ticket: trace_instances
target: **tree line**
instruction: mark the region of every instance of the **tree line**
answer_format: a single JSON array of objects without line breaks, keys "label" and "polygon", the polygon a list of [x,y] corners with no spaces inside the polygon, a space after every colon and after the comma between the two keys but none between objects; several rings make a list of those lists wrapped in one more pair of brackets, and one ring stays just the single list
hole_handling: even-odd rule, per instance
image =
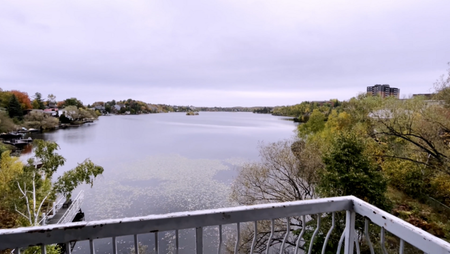
[{"label": "tree line", "polygon": [[336,99],[332,99],[328,101],[305,101],[299,104],[294,105],[290,106],[281,106],[273,108],[274,109],[270,112],[274,115],[281,116],[286,116],[293,117],[294,121],[304,123],[308,121],[310,116],[314,110],[317,110],[324,114],[327,117],[331,113],[332,109],[337,108],[341,105],[340,101]]},{"label": "tree line", "polygon": [[0,90],[0,132],[9,132],[19,129],[19,127],[32,128],[43,130],[51,130],[57,128],[62,123],[66,123],[77,124],[82,123],[86,119],[97,119],[101,112],[85,107],[81,101],[75,98],[69,98],[63,101],[56,102],[56,96],[49,94],[45,100],[41,93],[37,92],[30,98],[27,93],[15,90],[7,91]]},{"label": "tree line", "polygon": [[16,130],[20,127],[40,129],[43,130],[51,130],[56,128],[61,124],[81,124],[86,120],[97,119],[100,115],[109,114],[141,114],[171,112],[182,111],[180,112],[190,111],[189,107],[177,106],[173,106],[162,104],[151,104],[141,101],[132,99],[122,100],[113,100],[105,102],[101,101],[97,101],[91,104],[84,105],[82,101],[74,97],[68,98],[58,102],[55,95],[51,94],[44,98],[42,94],[37,92],[30,98],[28,93],[16,90],[4,91],[0,88],[0,132],[8,132]]}]

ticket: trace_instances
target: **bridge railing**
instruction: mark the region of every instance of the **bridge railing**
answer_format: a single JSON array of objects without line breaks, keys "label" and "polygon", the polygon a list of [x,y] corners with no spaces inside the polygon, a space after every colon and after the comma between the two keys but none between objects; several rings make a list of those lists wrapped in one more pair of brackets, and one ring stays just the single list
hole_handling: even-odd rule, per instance
[{"label": "bridge railing", "polygon": [[[112,253],[117,253],[117,236],[134,236],[134,251],[139,254],[139,235],[153,233],[158,240],[158,234],[167,231],[175,231],[175,254],[180,249],[179,242],[179,230],[188,229],[195,229],[195,253],[204,253],[204,228],[214,226],[219,228],[218,237],[217,253],[223,253],[225,246],[223,239],[222,225],[229,224],[237,225],[234,247],[234,253],[273,253],[277,252],[300,253],[311,253],[311,248],[304,248],[308,243],[311,247],[319,237],[320,219],[333,218],[331,225],[321,235],[323,241],[321,249],[325,253],[330,236],[337,233],[333,239],[340,239],[337,253],[359,253],[363,242],[372,254],[375,248],[379,248],[381,253],[389,253],[386,249],[386,238],[390,239],[394,236],[398,239],[399,245],[395,252],[406,253],[405,247],[406,243],[425,253],[450,253],[450,244],[416,227],[353,196],[340,197],[248,206],[175,213],[128,218],[86,222],[82,222],[35,227],[0,230],[0,249],[16,248],[16,253],[20,253],[21,248],[37,245],[42,246],[42,253],[45,253],[45,246],[57,243],[65,243],[70,246],[69,242],[88,240],[90,253],[95,253],[94,243],[96,239],[107,238],[112,238]],[[269,220],[271,234],[265,238],[264,248],[256,249],[258,242],[258,223]],[[280,219],[287,222],[283,239],[274,243],[275,220]],[[244,238],[240,230],[240,226],[245,224],[254,225],[253,239],[246,237],[248,249],[241,249]],[[317,226],[313,233],[306,238],[304,233],[305,229],[311,232],[313,225],[304,226],[306,222],[311,221],[313,217],[317,218]],[[301,218],[302,227],[291,228],[292,218]],[[378,239],[371,239],[371,233],[375,227],[379,227],[380,233]],[[345,224],[345,229],[341,232],[337,232],[334,226],[339,223]],[[343,213],[344,219],[335,222],[333,215]],[[156,253],[162,252],[156,240],[154,248]],[[361,221],[365,222],[363,228],[354,226]],[[283,233],[277,229],[276,233]],[[69,247],[66,253],[70,253]]]}]

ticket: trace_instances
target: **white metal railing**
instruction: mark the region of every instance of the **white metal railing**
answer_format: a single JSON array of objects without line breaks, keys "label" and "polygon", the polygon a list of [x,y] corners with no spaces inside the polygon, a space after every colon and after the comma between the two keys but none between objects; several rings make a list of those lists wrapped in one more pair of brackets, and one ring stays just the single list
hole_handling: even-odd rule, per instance
[{"label": "white metal railing", "polygon": [[47,220],[53,218],[57,212],[62,206],[65,200],[64,196],[60,195],[62,196],[58,196],[55,202],[53,202],[52,207],[47,213],[43,213],[42,219],[39,222],[40,225],[45,225]]},{"label": "white metal railing", "polygon": [[63,224],[72,222],[76,214],[77,214],[81,207],[84,196],[84,192],[85,191],[81,190],[70,205],[66,211],[56,224]]},{"label": "white metal railing", "polygon": [[[66,246],[70,246],[69,242],[88,240],[90,252],[95,254],[94,239],[105,238],[112,238],[112,253],[117,253],[117,242],[116,237],[129,235],[134,236],[135,253],[139,253],[138,234],[155,233],[155,253],[161,253],[158,247],[157,234],[166,231],[175,231],[175,253],[178,253],[179,245],[178,240],[179,236],[178,231],[184,229],[195,229],[195,245],[196,253],[203,253],[203,232],[205,227],[215,226],[219,227],[218,237],[220,242],[217,248],[218,254],[223,250],[222,225],[229,224],[237,224],[237,234],[235,248],[235,253],[242,252],[239,248],[242,237],[240,237],[240,224],[247,223],[254,223],[254,237],[248,252],[253,253],[258,228],[256,224],[260,221],[271,221],[271,234],[267,239],[265,253],[273,253],[269,248],[277,247],[282,254],[288,235],[296,237],[292,247],[291,252],[297,253],[300,248],[305,246],[304,231],[312,229],[304,224],[302,228],[297,228],[297,233],[293,234],[288,222],[285,230],[286,234],[282,242],[278,242],[277,246],[273,245],[274,220],[281,218],[299,218],[304,223],[313,216],[317,214],[317,226],[310,238],[312,244],[318,236],[317,232],[320,226],[321,218],[331,215],[332,223],[326,234],[325,240],[323,244],[322,252],[324,254],[328,239],[333,232],[335,223],[344,223],[334,219],[336,212],[345,211],[345,228],[340,237],[339,248],[343,247],[344,253],[348,254],[360,251],[360,245],[363,240],[369,246],[372,254],[374,247],[369,236],[369,223],[380,226],[380,239],[372,239],[378,241],[382,253],[387,253],[385,246],[385,236],[388,232],[400,239],[398,252],[403,254],[405,247],[405,242],[426,253],[439,254],[450,254],[450,244],[416,227],[353,196],[338,197],[281,203],[274,203],[249,206],[174,213],[168,214],[88,222],[82,222],[34,227],[0,230],[0,249],[15,248],[18,254],[21,247],[37,245],[43,246],[58,243],[66,243]],[[364,230],[355,230],[356,216],[364,218]],[[303,250],[306,253],[311,253],[311,248]],[[42,251],[44,254],[46,248],[42,247]],[[71,252],[70,248],[67,248],[67,253]]]}]

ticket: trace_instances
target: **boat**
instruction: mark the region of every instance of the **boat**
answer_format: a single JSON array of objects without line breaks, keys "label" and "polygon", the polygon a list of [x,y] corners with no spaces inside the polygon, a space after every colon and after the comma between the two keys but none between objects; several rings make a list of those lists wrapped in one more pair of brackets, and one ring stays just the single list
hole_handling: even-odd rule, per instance
[{"label": "boat", "polygon": [[29,131],[24,127],[22,127],[16,132],[21,133],[26,133]]},{"label": "boat", "polygon": [[11,132],[9,133],[4,133],[0,134],[0,138],[4,140],[20,139],[24,136],[22,135],[24,134]]},{"label": "boat", "polygon": [[27,145],[31,142],[30,140],[31,138],[27,139],[14,139],[6,141],[4,139],[3,143],[11,145],[13,145],[18,148],[22,148]]},{"label": "boat", "polygon": [[39,132],[39,130],[37,129],[31,128],[27,129],[23,127],[16,132],[21,133],[26,133],[35,132]]}]

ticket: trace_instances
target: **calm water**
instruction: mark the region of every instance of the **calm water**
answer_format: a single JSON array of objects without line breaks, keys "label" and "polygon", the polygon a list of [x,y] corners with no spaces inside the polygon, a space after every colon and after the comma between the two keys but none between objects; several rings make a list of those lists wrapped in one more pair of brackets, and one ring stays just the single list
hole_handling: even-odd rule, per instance
[{"label": "calm water", "polygon": [[[230,206],[228,198],[231,184],[239,166],[246,162],[258,160],[258,148],[261,142],[268,143],[294,137],[295,124],[278,117],[267,115],[248,113],[223,113],[201,112],[199,116],[187,116],[183,113],[156,114],[131,116],[113,116],[101,117],[94,124],[42,134],[43,139],[55,141],[60,145],[59,153],[67,159],[66,163],[59,173],[72,168],[87,158],[104,167],[105,172],[95,183],[93,188],[82,186],[78,189],[85,189],[85,199],[82,207],[87,220],[95,220],[125,217]],[[105,240],[96,244],[101,252],[105,253],[109,252],[110,243]],[[78,252],[86,248],[81,244],[77,244]],[[130,239],[124,237],[123,243],[124,247]],[[163,236],[169,243],[172,235]]]}]

